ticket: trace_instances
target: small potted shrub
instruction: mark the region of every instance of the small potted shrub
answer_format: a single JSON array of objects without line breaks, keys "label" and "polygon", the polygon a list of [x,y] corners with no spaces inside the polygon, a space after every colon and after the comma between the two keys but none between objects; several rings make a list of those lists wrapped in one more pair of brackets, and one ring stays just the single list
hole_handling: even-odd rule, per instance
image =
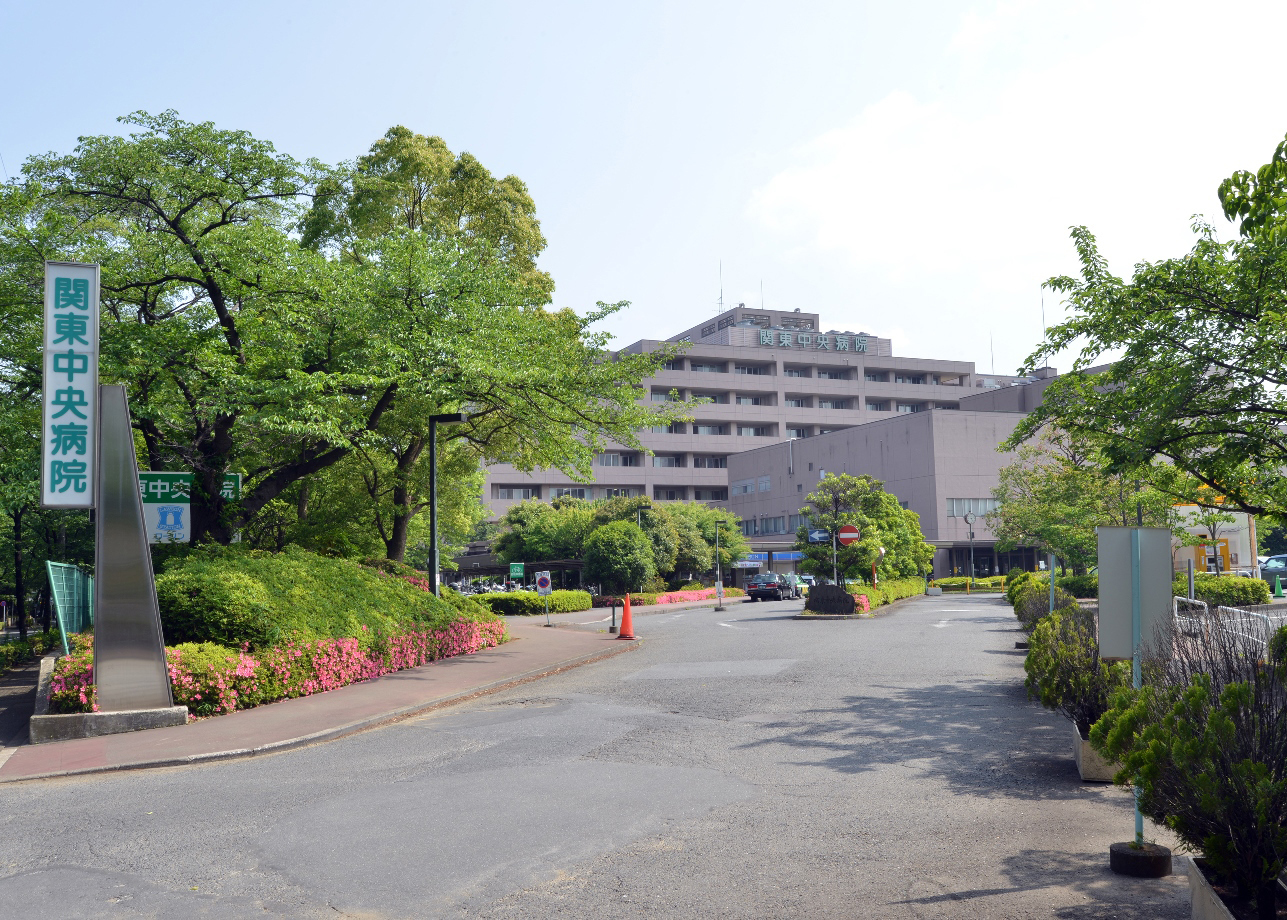
[{"label": "small potted shrub", "polygon": [[1108,709],[1113,692],[1130,684],[1130,665],[1123,662],[1111,664],[1100,659],[1094,613],[1074,603],[1041,619],[1031,633],[1029,651],[1025,661],[1026,687],[1030,697],[1069,718],[1074,728],[1073,751],[1079,774],[1084,781],[1112,782],[1116,767],[1105,761],[1090,745],[1090,729]]},{"label": "small potted shrub", "polygon": [[[1190,877],[1195,886],[1211,883],[1226,891],[1242,912],[1254,903],[1256,918],[1276,918],[1277,880],[1287,860],[1287,627],[1266,643],[1263,622],[1250,615],[1207,615],[1201,629],[1180,633],[1171,628],[1152,645],[1168,653],[1146,659],[1143,689],[1117,691],[1107,712],[1091,731],[1092,742],[1101,753],[1124,764],[1118,779],[1136,785],[1140,810],[1156,822],[1170,827],[1188,847],[1206,857],[1194,863],[1206,873]],[[1195,903],[1211,891],[1194,887]]]}]

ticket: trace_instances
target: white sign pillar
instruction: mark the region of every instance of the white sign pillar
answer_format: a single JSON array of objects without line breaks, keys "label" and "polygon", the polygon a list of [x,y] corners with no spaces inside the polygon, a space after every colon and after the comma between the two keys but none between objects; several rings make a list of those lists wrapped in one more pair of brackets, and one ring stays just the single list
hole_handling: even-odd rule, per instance
[{"label": "white sign pillar", "polygon": [[98,429],[99,280],[99,268],[97,264],[46,262],[43,353],[41,504],[43,508],[86,509],[95,507]]}]

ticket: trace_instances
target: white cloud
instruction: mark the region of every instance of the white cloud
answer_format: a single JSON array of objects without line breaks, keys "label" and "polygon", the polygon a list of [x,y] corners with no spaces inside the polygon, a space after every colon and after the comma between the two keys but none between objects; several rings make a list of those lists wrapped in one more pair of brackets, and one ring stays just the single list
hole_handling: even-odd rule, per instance
[{"label": "white cloud", "polygon": [[[1198,211],[1219,220],[1216,186],[1231,170],[1263,164],[1287,128],[1287,106],[1274,73],[1287,7],[1222,5],[1217,20],[1207,6],[1142,6],[1089,10],[1014,2],[967,14],[948,45],[950,81],[939,93],[898,89],[869,105],[850,121],[798,147],[787,166],[753,191],[746,212],[793,259],[828,265],[897,296],[918,315],[911,340],[895,344],[901,353],[952,355],[947,321],[968,309],[997,330],[998,355],[1024,355],[1033,344],[1039,284],[1053,274],[1076,271],[1067,227],[1084,223],[1096,234],[1115,271],[1128,275],[1134,262],[1178,255],[1190,246],[1189,217]],[[1254,18],[1255,30],[1238,29],[1237,81],[1228,80],[1217,26]],[[1047,295],[1047,312],[1053,316],[1054,297]]]}]

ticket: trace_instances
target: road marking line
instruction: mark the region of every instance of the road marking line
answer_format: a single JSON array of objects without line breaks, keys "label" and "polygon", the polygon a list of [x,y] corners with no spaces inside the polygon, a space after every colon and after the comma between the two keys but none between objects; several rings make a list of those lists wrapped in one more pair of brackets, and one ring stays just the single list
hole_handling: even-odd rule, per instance
[{"label": "road marking line", "polygon": [[720,625],[729,628],[744,630],[748,629],[747,627],[735,626],[728,623],[721,622],[717,625]]},{"label": "road marking line", "polygon": [[939,623],[935,624],[935,628],[944,628],[951,624],[951,619],[942,619]]}]

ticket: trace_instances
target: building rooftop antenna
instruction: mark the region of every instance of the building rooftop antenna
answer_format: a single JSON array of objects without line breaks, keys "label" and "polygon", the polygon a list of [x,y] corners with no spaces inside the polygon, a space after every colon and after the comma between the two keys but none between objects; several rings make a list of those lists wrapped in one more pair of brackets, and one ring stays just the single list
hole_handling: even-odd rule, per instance
[{"label": "building rooftop antenna", "polygon": [[718,313],[722,314],[724,311],[723,290],[722,279],[722,258],[719,262],[719,288]]}]

